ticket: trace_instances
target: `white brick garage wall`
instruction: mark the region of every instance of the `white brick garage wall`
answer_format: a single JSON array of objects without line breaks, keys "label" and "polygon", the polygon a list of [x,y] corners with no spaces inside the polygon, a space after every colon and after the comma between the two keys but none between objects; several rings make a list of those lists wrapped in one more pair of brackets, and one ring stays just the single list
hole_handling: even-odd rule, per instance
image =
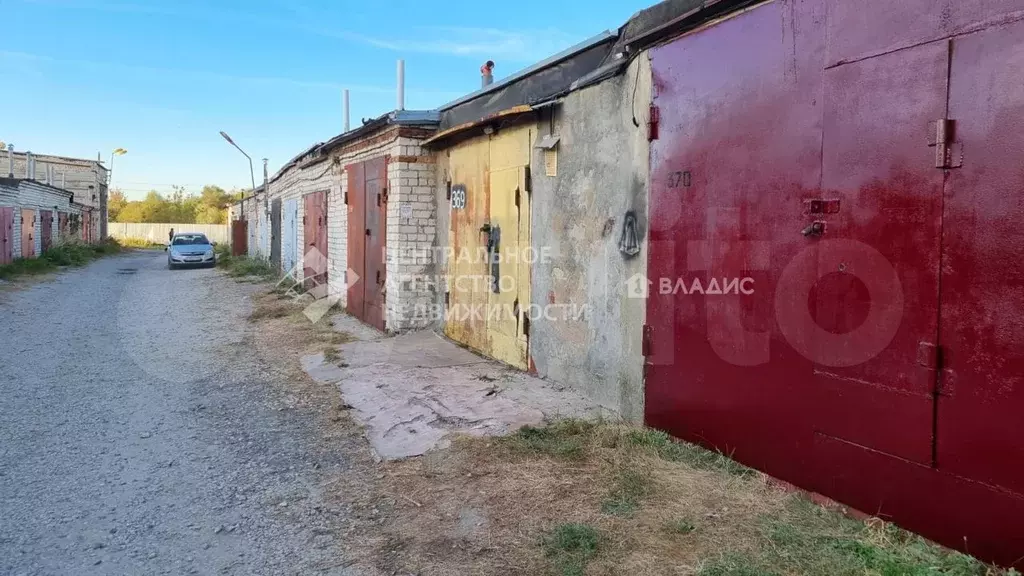
[{"label": "white brick garage wall", "polygon": [[[310,192],[323,191],[327,192],[328,274],[328,294],[342,306],[347,306],[348,232],[348,205],[344,204],[348,185],[347,166],[379,157],[388,158],[387,185],[388,194],[386,239],[388,255],[386,263],[385,318],[386,329],[394,332],[430,326],[432,319],[425,311],[433,302],[434,289],[422,281],[412,282],[413,277],[434,276],[429,264],[417,263],[398,256],[418,249],[428,255],[434,242],[436,221],[433,197],[433,158],[420,150],[419,143],[433,131],[428,128],[420,128],[384,123],[376,128],[358,129],[318,147],[313,147],[294,159],[275,175],[270,184],[270,199],[298,199],[296,246],[303,246],[303,197]],[[295,281],[302,280],[302,264],[300,252]],[[421,308],[417,318],[417,306],[421,303]]]}]

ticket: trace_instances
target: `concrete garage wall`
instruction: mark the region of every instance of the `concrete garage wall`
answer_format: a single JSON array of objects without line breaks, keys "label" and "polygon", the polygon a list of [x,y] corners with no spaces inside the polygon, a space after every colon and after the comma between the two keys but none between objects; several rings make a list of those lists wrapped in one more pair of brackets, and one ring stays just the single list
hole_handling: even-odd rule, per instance
[{"label": "concrete garage wall", "polygon": [[[646,273],[648,160],[647,122],[651,87],[650,63],[645,52],[633,61],[626,72],[594,86],[571,93],[539,122],[542,137],[551,126],[560,139],[557,150],[557,177],[545,176],[544,150],[533,149],[532,235],[534,247],[549,257],[533,265],[532,300],[540,306],[557,304],[556,310],[583,307],[582,316],[555,320],[535,319],[532,325],[529,352],[539,375],[577,388],[605,407],[618,411],[626,419],[640,421],[643,416],[643,382],[642,329],[645,317],[645,300],[629,298],[625,282],[638,273]],[[625,215],[634,212],[642,250],[628,260],[618,249]]]}]

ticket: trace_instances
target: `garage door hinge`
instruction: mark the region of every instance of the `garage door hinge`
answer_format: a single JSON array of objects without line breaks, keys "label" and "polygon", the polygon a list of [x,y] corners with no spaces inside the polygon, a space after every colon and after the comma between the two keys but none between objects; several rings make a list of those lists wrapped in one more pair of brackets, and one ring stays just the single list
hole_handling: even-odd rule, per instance
[{"label": "garage door hinge", "polygon": [[446,182],[446,200],[451,200],[452,190],[452,184],[450,180]]},{"label": "garage door hinge", "polygon": [[524,176],[525,187],[525,191],[528,193],[532,192],[532,175],[530,166],[526,166]]},{"label": "garage door hinge", "polygon": [[346,205],[350,204],[349,203],[349,199],[348,192],[346,191],[343,196],[343,203]]},{"label": "garage door hinge", "polygon": [[518,209],[519,208],[521,204],[521,192],[518,186],[515,190],[515,205]]},{"label": "garage door hinge", "polygon": [[650,111],[648,125],[648,141],[658,140],[660,117],[660,111],[658,107],[652,104],[650,107]]},{"label": "garage door hinge", "polygon": [[450,291],[446,291],[444,295],[444,304],[446,307],[450,306]]},{"label": "garage door hinge", "polygon": [[383,204],[388,202],[388,189],[389,188],[385,187],[381,189],[382,200]]},{"label": "garage door hinge", "polygon": [[642,356],[649,356],[651,353],[653,334],[653,327],[645,324],[642,330]]},{"label": "garage door hinge", "polygon": [[948,118],[941,118],[931,123],[928,145],[935,148],[935,168],[944,169],[958,168],[962,166],[963,160],[963,153],[962,144],[956,136],[956,121]]}]

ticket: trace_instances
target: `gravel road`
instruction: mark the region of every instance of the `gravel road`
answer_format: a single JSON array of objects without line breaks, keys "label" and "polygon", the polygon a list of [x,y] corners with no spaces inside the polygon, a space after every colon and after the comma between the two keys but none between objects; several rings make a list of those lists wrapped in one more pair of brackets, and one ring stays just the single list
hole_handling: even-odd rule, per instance
[{"label": "gravel road", "polygon": [[321,487],[345,476],[353,445],[321,442],[314,419],[291,407],[273,380],[284,377],[250,348],[247,295],[256,288],[229,280],[213,270],[167,271],[164,253],[139,251],[108,258],[22,290],[0,295],[0,574],[347,574],[340,546],[347,513],[345,506],[325,496]]}]

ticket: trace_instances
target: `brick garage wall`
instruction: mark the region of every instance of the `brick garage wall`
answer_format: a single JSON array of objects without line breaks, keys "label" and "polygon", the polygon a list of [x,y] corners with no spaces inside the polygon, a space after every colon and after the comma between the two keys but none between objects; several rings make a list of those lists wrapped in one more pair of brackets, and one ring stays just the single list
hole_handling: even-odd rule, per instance
[{"label": "brick garage wall", "polygon": [[[398,133],[394,127],[386,127],[375,133],[332,151],[331,156],[338,172],[335,179],[338,196],[337,201],[329,202],[328,234],[329,254],[329,293],[338,297],[342,305],[347,305],[347,286],[348,254],[347,235],[349,206],[344,203],[345,196],[348,192],[348,166],[353,164],[388,155],[394,150],[393,145]],[[386,319],[386,325],[390,326]]]},{"label": "brick garage wall", "polygon": [[[73,200],[80,204],[94,208],[93,229],[93,238],[101,239],[101,232],[105,229],[106,214],[101,214],[101,209],[105,208],[104,196],[107,192],[108,169],[95,160],[69,158],[34,154],[36,167],[35,178],[36,182],[46,182],[47,166],[52,167],[52,186],[66,189],[74,194]],[[27,159],[25,153],[14,152],[14,178],[27,178]],[[6,153],[0,156],[0,176],[7,176],[9,161]]]},{"label": "brick garage wall", "polygon": [[[335,242],[330,232],[336,218],[334,211],[336,205],[341,203],[337,189],[336,177],[333,173],[334,167],[329,160],[313,162],[301,160],[276,176],[269,186],[269,197],[270,203],[279,198],[282,202],[282,211],[286,201],[293,199],[297,200],[297,213],[294,243],[299,252],[294,271],[283,270],[282,273],[293,272],[293,278],[297,283],[303,280],[304,227],[303,220],[305,215],[304,196],[312,192],[321,191],[327,192],[328,212],[328,259],[335,248]],[[329,266],[328,275],[329,282],[333,283],[335,272]],[[284,229],[283,223],[281,229],[283,235]]]},{"label": "brick garage wall", "polygon": [[[413,262],[400,256],[410,250],[420,250],[429,255],[435,239],[434,171],[433,156],[420,148],[420,139],[404,135],[402,126],[389,125],[364,137],[326,151],[327,158],[320,158],[312,151],[278,174],[270,184],[270,199],[299,200],[295,244],[301,247],[303,242],[304,195],[323,190],[327,193],[328,273],[328,294],[343,306],[347,305],[348,207],[344,200],[348,190],[347,166],[386,155],[389,159],[387,177],[388,202],[386,240],[388,246],[385,324],[390,332],[428,327],[434,318],[427,313],[436,298],[436,290],[422,281],[427,278],[433,279],[436,272],[429,262]],[[302,257],[300,253],[295,276],[296,281],[302,281]]]},{"label": "brick garage wall", "polygon": [[387,213],[387,250],[386,324],[390,330],[396,332],[430,327],[436,319],[434,313],[437,294],[441,289],[439,274],[432,251],[435,243],[437,216],[434,188],[436,179],[434,156],[420,147],[421,139],[401,137],[394,142],[388,170],[389,187]]},{"label": "brick garage wall", "polygon": [[[59,225],[58,212],[79,213],[71,208],[70,196],[63,191],[31,181],[22,181],[19,185],[18,207],[15,209],[32,209],[35,213],[34,245],[36,257],[41,253],[42,243],[41,229],[42,227],[40,210],[51,210],[53,221],[51,225],[51,244],[55,244],[59,238]],[[20,255],[20,219],[16,214],[14,226],[18,229],[16,247]]]}]

